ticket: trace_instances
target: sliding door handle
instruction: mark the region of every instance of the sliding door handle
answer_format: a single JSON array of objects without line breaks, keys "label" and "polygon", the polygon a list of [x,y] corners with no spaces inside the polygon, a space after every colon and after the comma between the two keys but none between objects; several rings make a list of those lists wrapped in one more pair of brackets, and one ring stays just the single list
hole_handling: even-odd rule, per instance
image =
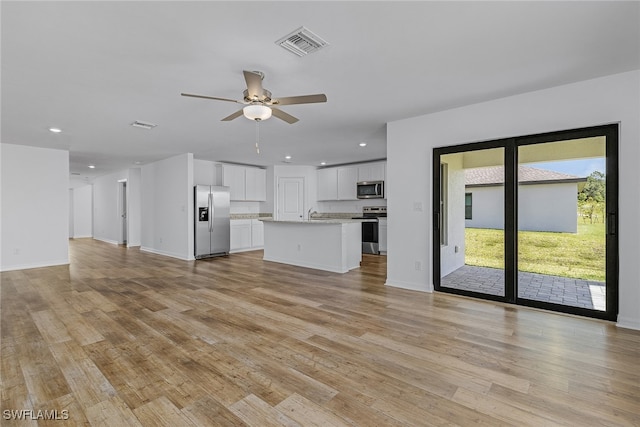
[{"label": "sliding door handle", "polygon": [[614,213],[610,213],[608,214],[607,215],[607,234],[610,235],[616,235],[617,232],[616,227],[616,214]]}]

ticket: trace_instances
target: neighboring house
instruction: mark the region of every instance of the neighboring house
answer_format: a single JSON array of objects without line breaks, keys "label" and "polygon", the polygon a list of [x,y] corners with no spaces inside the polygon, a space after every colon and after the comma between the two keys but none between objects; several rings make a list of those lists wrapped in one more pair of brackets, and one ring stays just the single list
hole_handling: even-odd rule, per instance
[{"label": "neighboring house", "polygon": [[[518,170],[519,182],[518,196],[519,200],[518,229],[524,231],[577,232],[577,196],[579,189],[586,182],[586,178],[520,165]],[[465,169],[465,227],[504,229],[504,171],[502,166]]]}]

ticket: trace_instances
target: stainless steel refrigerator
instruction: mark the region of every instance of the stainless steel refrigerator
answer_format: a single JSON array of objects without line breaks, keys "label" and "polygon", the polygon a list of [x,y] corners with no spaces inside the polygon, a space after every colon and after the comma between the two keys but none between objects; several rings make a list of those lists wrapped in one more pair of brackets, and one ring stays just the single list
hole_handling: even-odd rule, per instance
[{"label": "stainless steel refrigerator", "polygon": [[195,215],[195,258],[199,259],[208,257],[228,254],[230,249],[230,196],[229,187],[201,185],[196,185],[194,195],[195,207],[194,211]]}]

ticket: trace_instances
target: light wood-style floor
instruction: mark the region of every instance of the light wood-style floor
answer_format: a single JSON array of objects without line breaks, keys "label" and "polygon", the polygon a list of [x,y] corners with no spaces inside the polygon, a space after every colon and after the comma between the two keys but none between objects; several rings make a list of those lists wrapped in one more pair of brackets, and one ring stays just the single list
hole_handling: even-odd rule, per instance
[{"label": "light wood-style floor", "polygon": [[[1,273],[2,426],[52,425],[237,426],[305,425],[412,426],[450,425],[583,426],[640,426],[640,332],[618,328],[610,323],[440,294],[419,293],[385,286],[385,257],[366,256],[361,268],[343,275],[264,262],[259,251],[194,262],[181,261],[87,239],[71,241],[71,265]],[[48,413],[69,419],[57,421],[31,420]],[[19,412],[30,420],[11,420]]]}]

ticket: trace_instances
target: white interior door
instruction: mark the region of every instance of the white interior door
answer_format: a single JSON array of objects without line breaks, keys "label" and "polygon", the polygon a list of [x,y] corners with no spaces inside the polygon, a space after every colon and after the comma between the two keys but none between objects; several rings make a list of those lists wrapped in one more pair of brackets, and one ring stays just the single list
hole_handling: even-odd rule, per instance
[{"label": "white interior door", "polygon": [[295,221],[302,221],[304,218],[304,177],[282,177],[278,179],[278,220]]}]

